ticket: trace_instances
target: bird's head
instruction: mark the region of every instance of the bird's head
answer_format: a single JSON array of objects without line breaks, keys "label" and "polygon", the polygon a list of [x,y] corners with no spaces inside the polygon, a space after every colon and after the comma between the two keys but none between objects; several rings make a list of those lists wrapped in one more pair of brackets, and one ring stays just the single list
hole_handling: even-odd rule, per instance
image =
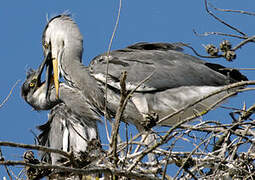
[{"label": "bird's head", "polygon": [[45,106],[46,102],[46,93],[45,95],[46,89],[46,83],[42,83],[40,79],[40,74],[39,72],[32,69],[31,69],[27,72],[27,76],[26,79],[21,88],[21,95],[23,99],[35,109],[38,110],[42,109]]},{"label": "bird's head", "polygon": [[[27,73],[26,79],[21,88],[21,94],[22,98],[36,110],[46,110],[50,109],[58,103],[60,103],[59,102],[58,98],[57,100],[53,94],[53,98],[49,98],[48,94],[49,94],[47,90],[49,89],[53,90],[53,79],[51,78],[47,84],[47,80],[41,83],[41,77],[43,66],[40,66],[36,71],[32,69],[30,69]],[[52,93],[53,92],[49,93],[52,94]]]},{"label": "bird's head", "polygon": [[28,99],[37,89],[41,87],[41,84],[39,76],[38,76],[36,71],[32,69],[29,69],[28,73],[27,71],[27,75],[26,79],[21,88],[21,96],[22,96],[24,100],[28,101]]},{"label": "bird's head", "polygon": [[[50,56],[50,62],[46,64],[53,67],[53,73],[54,81],[56,92],[56,96],[59,97],[59,76],[65,74],[62,66],[66,67],[69,62],[75,60],[81,60],[83,48],[82,44],[83,40],[82,36],[78,28],[77,24],[73,21],[69,15],[60,15],[51,19],[46,26],[43,33],[42,40],[45,58],[46,57]],[[50,71],[46,76],[51,75]]]}]

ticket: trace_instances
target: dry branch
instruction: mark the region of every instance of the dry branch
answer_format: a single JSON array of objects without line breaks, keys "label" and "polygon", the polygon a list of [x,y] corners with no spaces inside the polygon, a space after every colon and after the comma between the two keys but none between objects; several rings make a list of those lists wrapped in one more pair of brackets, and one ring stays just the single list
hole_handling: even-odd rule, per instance
[{"label": "dry branch", "polygon": [[3,101],[0,105],[0,108],[7,102],[13,91],[13,90],[17,85],[20,81],[21,80],[17,80],[13,86],[12,87],[8,95]]}]

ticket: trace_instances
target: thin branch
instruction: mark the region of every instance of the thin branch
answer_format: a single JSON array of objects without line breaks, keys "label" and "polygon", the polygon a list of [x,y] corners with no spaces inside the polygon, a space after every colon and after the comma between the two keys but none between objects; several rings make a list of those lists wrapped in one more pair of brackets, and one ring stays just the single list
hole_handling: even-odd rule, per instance
[{"label": "thin branch", "polygon": [[27,149],[31,149],[47,152],[53,153],[57,153],[66,157],[69,159],[72,158],[70,154],[64,151],[57,149],[49,148],[42,146],[36,145],[32,145],[17,143],[10,142],[0,141],[0,146],[18,147],[21,148]]},{"label": "thin branch", "polygon": [[210,3],[208,3],[212,8],[218,11],[226,12],[230,12],[243,14],[248,15],[255,16],[255,13],[242,10],[236,10],[228,9],[224,9],[218,8],[214,6]]},{"label": "thin branch", "polygon": [[107,123],[106,119],[107,115],[107,100],[108,96],[107,92],[108,86],[108,79],[109,69],[109,65],[110,53],[113,40],[114,37],[119,23],[120,13],[121,12],[122,0],[119,1],[119,6],[118,13],[115,25],[110,41],[109,46],[107,52],[107,56],[106,54],[107,60],[106,74],[105,89],[105,102],[104,107],[105,105],[104,112],[104,119],[106,130],[108,141],[110,142],[111,139],[110,139]]},{"label": "thin branch", "polygon": [[[168,141],[169,137],[169,136],[180,123],[178,123],[178,124],[169,129],[167,133],[160,139],[162,140],[158,142],[148,148],[143,151],[142,152],[136,160],[128,169],[128,171],[132,171],[136,165],[140,162],[141,162],[141,161],[146,155],[150,153],[155,149],[166,142],[167,139]],[[175,135],[171,136],[171,137],[175,137],[173,136]]]},{"label": "thin branch", "polygon": [[249,118],[253,113],[254,115],[255,109],[255,104],[253,104],[248,110],[244,111],[243,112],[240,117],[241,120],[245,120]]},{"label": "thin branch", "polygon": [[236,68],[236,70],[255,70],[255,68]]},{"label": "thin branch", "polygon": [[[162,136],[161,141],[160,141],[156,143],[152,146],[144,150],[142,153],[137,159],[129,168],[130,171],[143,159],[145,155],[151,152],[158,147],[163,144],[168,140],[169,140],[169,137],[172,132],[181,125],[195,118],[196,117],[190,117],[192,118],[188,118],[181,121],[172,126],[164,136]],[[244,82],[240,82],[229,85],[215,92],[210,94],[211,95],[206,96],[191,104],[174,113],[170,114],[170,115],[163,118],[157,123],[159,123],[183,111],[187,108],[192,106],[205,99],[213,95],[221,92],[225,90],[231,89],[235,87],[238,87],[246,85],[255,85],[255,81],[242,81]],[[222,101],[227,98],[229,97],[227,96],[221,99]],[[219,103],[220,102],[216,102],[212,107],[213,107]],[[231,97],[234,94],[230,94]]]},{"label": "thin branch", "polygon": [[[152,73],[143,80],[140,82],[138,84],[128,95],[125,95],[125,98],[123,102],[121,102],[122,106],[118,108],[118,115],[116,114],[117,119],[118,118],[122,118],[121,117],[127,104],[129,100],[129,99],[133,94],[140,86],[151,78],[155,72],[155,69]],[[126,77],[125,78],[125,74],[123,77],[124,77],[124,81]],[[118,123],[117,125],[119,126]],[[123,84],[122,85],[123,87]],[[116,154],[115,155],[116,157]]]},{"label": "thin branch", "polygon": [[8,95],[3,101],[0,105],[0,108],[7,102],[13,91],[13,90],[20,81],[21,80],[17,80],[16,82],[12,87]]},{"label": "thin branch", "polygon": [[246,37],[247,35],[238,29],[232,26],[221,19],[219,18],[215,15],[208,9],[208,5],[207,0],[204,0],[205,4],[205,8],[208,14],[209,14],[215,19],[221,23],[225,25],[231,29]]},{"label": "thin branch", "polygon": [[[7,166],[5,165],[4,164],[5,169],[10,180],[12,180],[12,177]],[[0,161],[4,161],[4,160],[1,148],[0,149]]]},{"label": "thin branch", "polygon": [[0,165],[14,166],[19,165],[27,166],[40,169],[54,169],[59,170],[64,172],[68,172],[76,174],[87,175],[99,173],[109,173],[113,174],[117,176],[123,176],[129,178],[139,179],[144,180],[148,179],[149,180],[159,180],[158,178],[154,177],[151,176],[153,175],[139,173],[135,172],[130,172],[126,170],[121,170],[105,166],[95,166],[95,164],[93,168],[88,168],[84,169],[67,167],[55,165],[42,164],[38,165],[33,164],[24,162],[25,161],[0,161]]},{"label": "thin branch", "polygon": [[127,95],[126,89],[126,85],[125,83],[127,76],[127,72],[125,71],[123,71],[120,80],[120,88],[121,86],[120,95],[120,101],[115,118],[115,123],[112,132],[112,138],[110,143],[111,149],[112,147],[113,156],[115,159],[114,164],[116,168],[117,166],[117,145],[118,141],[117,138],[119,130],[120,121],[122,116],[122,114],[125,108],[124,103],[125,100]]},{"label": "thin branch", "polygon": [[232,49],[234,51],[240,48],[244,45],[250,42],[254,42],[255,38],[255,36],[252,36],[248,38],[243,41],[237,45]]},{"label": "thin branch", "polygon": [[119,3],[118,13],[114,29],[111,37],[107,52],[107,56],[109,56],[110,53],[113,40],[114,37],[119,23],[120,15],[122,4],[122,0],[120,0]]},{"label": "thin branch", "polygon": [[219,58],[223,57],[224,59],[224,56],[223,55],[211,56],[205,56],[198,53],[193,47],[188,45],[189,44],[181,43],[181,45],[189,48],[194,52],[196,56],[203,58]]},{"label": "thin branch", "polygon": [[237,35],[233,34],[229,34],[220,32],[205,32],[202,34],[197,33],[194,29],[193,29],[194,34],[199,37],[203,37],[212,35],[216,35],[230,37],[242,39],[247,39],[247,37]]},{"label": "thin branch", "polygon": [[162,180],[164,180],[166,176],[167,167],[169,163],[170,156],[172,155],[170,151],[168,155],[167,154],[166,162],[165,162],[163,171],[162,176]]}]

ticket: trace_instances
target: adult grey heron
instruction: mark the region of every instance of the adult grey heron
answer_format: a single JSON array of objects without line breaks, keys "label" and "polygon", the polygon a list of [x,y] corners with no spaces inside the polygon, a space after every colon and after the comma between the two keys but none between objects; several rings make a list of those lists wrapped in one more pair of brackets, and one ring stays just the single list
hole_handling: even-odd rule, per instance
[{"label": "adult grey heron", "polygon": [[[105,84],[107,81],[108,91],[108,97],[106,106],[110,111],[113,116],[116,112],[120,98],[120,87],[119,83],[122,71],[127,71],[126,87],[128,91],[134,90],[138,85],[142,81],[152,74],[148,81],[144,82],[134,93],[127,105],[123,115],[123,120],[133,123],[140,131],[145,130],[144,120],[149,119],[155,115],[160,118],[175,112],[189,104],[194,102],[202,97],[222,88],[227,85],[248,79],[237,70],[230,70],[220,65],[207,62],[183,53],[181,48],[174,44],[166,43],[138,43],[119,50],[111,51],[108,57],[106,53],[98,56],[93,59],[88,68],[81,63],[83,48],[83,38],[76,23],[67,15],[60,15],[51,19],[46,26],[43,33],[42,40],[46,56],[50,53],[53,66],[55,86],[58,96],[58,81],[59,75],[62,75],[67,83],[73,88],[81,91],[84,98],[100,111],[104,111],[105,101]],[[229,91],[224,91],[202,101],[180,113],[161,122],[159,125],[163,125],[170,126],[183,119],[191,117],[197,117],[193,114],[201,114],[213,104],[226,95]],[[109,74],[106,76],[107,57],[109,60]],[[59,92],[60,97],[62,92]]]},{"label": "adult grey heron", "polygon": [[[88,147],[91,142],[96,141],[100,142],[98,134],[97,123],[100,119],[96,113],[91,109],[87,106],[86,101],[81,100],[80,105],[78,100],[75,104],[79,104],[81,109],[78,114],[70,109],[63,100],[67,100],[61,96],[57,99],[54,87],[49,83],[49,93],[48,91],[49,98],[45,99],[45,94],[47,86],[45,82],[41,82],[40,77],[42,72],[43,66],[41,66],[37,71],[31,70],[27,73],[27,79],[23,84],[21,90],[21,94],[25,101],[37,110],[44,110],[51,109],[49,114],[47,123],[44,124],[38,127],[41,133],[38,137],[39,145],[47,146],[48,147],[58,149],[69,152],[72,151],[77,158],[80,158],[84,152],[88,153]],[[42,160],[53,165],[60,164],[65,160],[61,155],[53,153],[41,153]],[[72,97],[79,96],[76,91],[72,91],[72,88],[61,82],[59,90],[63,96],[70,99],[70,93]],[[77,177],[72,179],[79,179],[77,175]],[[95,155],[98,156],[99,154]]]}]

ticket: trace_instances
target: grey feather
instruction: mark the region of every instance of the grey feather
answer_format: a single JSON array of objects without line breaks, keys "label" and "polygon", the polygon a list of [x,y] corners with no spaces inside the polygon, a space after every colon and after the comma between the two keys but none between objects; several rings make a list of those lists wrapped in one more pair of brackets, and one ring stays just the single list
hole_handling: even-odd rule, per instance
[{"label": "grey feather", "polygon": [[[71,87],[80,90],[82,99],[86,99],[97,111],[103,113],[105,109],[105,99],[104,95],[106,79],[106,73],[107,59],[109,58],[108,92],[108,97],[106,106],[112,116],[115,116],[120,99],[120,87],[119,83],[122,71],[127,71],[126,87],[130,91],[137,87],[136,86],[153,72],[155,72],[150,79],[142,84],[135,92],[129,101],[124,112],[122,120],[133,123],[140,130],[144,130],[143,122],[146,115],[156,112],[160,118],[185,106],[199,99],[203,95],[208,95],[214,90],[239,81],[247,80],[248,79],[237,70],[230,70],[220,65],[207,62],[182,52],[181,43],[138,43],[119,50],[112,51],[108,58],[105,53],[98,56],[93,59],[87,68],[81,62],[83,45],[82,36],[77,25],[71,18],[65,15],[60,15],[49,22],[44,31],[43,38],[43,42],[50,44],[53,58],[58,58],[60,73]],[[225,91],[219,95],[216,95],[187,110],[181,115],[167,120],[162,125],[172,125],[177,121],[189,117],[193,117],[195,112],[201,113],[211,105],[229,92]]]}]

